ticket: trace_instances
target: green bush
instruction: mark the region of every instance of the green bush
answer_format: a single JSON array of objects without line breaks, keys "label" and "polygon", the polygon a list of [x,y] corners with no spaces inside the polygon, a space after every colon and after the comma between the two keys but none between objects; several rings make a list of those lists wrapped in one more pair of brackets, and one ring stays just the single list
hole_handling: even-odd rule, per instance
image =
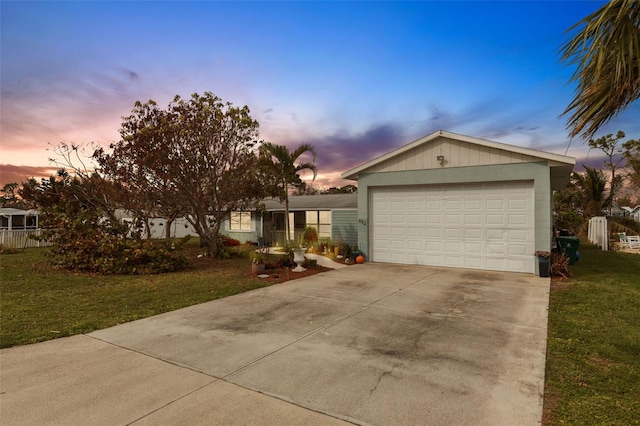
[{"label": "green bush", "polygon": [[179,249],[184,241],[176,243],[163,240],[136,240],[119,238],[115,236],[106,236],[98,243],[87,238],[78,238],[65,244],[57,244],[49,251],[57,268],[104,274],[144,274],[170,272],[182,269],[188,265],[187,259]]}]

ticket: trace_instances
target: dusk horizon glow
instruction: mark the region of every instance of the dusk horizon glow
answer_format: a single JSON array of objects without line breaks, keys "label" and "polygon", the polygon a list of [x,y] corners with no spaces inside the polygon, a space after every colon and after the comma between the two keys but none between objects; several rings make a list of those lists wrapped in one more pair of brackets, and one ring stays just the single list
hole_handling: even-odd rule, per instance
[{"label": "dusk horizon glow", "polygon": [[[574,69],[559,62],[559,52],[570,27],[603,5],[603,1],[549,2],[141,2],[1,2],[1,48],[0,185],[51,175],[57,168],[49,163],[50,147],[62,142],[81,144],[97,143],[104,147],[118,140],[122,117],[129,115],[136,101],[154,100],[164,109],[177,94],[186,100],[193,93],[211,92],[236,106],[247,105],[260,125],[260,139],[294,148],[306,142],[316,147],[318,175],[314,186],[329,187],[356,183],[340,179],[340,173],[438,130],[575,157],[578,169],[581,164],[601,166],[602,153],[590,151],[585,140],[569,139],[562,113],[572,99],[575,84],[568,83]],[[629,139],[640,139],[637,101],[604,126],[597,136],[623,130]]]}]

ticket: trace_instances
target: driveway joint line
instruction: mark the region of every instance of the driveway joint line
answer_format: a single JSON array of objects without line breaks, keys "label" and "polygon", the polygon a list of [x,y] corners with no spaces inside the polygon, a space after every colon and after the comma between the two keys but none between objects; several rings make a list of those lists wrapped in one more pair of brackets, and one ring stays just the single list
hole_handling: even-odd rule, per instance
[{"label": "driveway joint line", "polygon": [[162,358],[156,355],[132,348],[114,343],[88,334],[84,334],[82,335],[109,345],[115,347],[157,360],[163,363],[171,365],[175,367],[181,368],[202,374],[213,379],[209,384],[221,379],[221,378],[201,370],[193,368],[193,367],[170,360]]},{"label": "driveway joint line", "polygon": [[209,386],[218,381],[219,381],[219,378],[208,383],[190,391],[178,397],[177,397],[161,406],[157,408],[152,410],[128,423],[127,422],[127,426],[132,425],[149,416],[177,402],[199,391],[204,388]]}]

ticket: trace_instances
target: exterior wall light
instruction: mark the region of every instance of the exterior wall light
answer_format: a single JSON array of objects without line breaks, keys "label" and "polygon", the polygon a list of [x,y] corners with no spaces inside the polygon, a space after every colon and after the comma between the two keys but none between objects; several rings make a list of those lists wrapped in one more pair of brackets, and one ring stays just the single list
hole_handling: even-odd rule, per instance
[{"label": "exterior wall light", "polygon": [[439,165],[443,165],[445,160],[443,155],[438,155],[437,157],[437,161],[441,164]]}]

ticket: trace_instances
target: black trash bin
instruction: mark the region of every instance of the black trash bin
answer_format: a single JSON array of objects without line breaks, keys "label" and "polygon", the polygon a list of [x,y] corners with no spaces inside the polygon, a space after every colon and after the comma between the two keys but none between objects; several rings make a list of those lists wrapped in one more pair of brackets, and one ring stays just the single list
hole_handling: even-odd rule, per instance
[{"label": "black trash bin", "polygon": [[547,257],[538,257],[538,262],[539,276],[542,277],[550,277],[550,259]]},{"label": "black trash bin", "polygon": [[578,259],[578,252],[580,240],[576,237],[561,236],[556,238],[556,244],[559,251],[569,258],[569,262],[572,266]]}]

